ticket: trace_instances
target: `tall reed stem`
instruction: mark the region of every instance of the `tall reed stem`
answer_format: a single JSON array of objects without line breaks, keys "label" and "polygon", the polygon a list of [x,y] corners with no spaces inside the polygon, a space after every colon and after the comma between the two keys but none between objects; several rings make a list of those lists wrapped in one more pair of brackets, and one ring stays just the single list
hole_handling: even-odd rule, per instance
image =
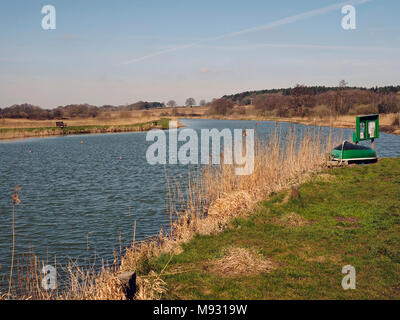
[{"label": "tall reed stem", "polygon": [[15,242],[15,204],[13,201],[13,205],[12,224],[12,249],[11,266],[9,284],[8,295],[8,299],[10,299],[11,290],[12,284],[13,268],[14,262]]}]

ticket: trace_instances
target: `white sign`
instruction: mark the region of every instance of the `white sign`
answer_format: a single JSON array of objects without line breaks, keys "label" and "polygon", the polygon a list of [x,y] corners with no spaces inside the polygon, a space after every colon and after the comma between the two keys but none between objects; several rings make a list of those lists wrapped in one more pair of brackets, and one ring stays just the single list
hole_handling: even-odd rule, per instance
[{"label": "white sign", "polygon": [[375,123],[376,122],[372,121],[368,123],[368,130],[370,138],[374,138],[375,136]]},{"label": "white sign", "polygon": [[364,139],[365,137],[365,123],[363,122],[361,122],[360,127],[360,139]]}]

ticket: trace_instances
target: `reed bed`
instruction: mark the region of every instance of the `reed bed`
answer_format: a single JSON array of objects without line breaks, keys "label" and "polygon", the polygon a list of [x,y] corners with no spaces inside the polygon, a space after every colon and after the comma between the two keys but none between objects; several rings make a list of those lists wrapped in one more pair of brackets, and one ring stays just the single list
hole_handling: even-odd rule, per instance
[{"label": "reed bed", "polygon": [[[288,188],[292,185],[307,181],[313,174],[325,167],[326,155],[341,139],[333,139],[331,134],[327,137],[322,135],[321,130],[315,129],[297,137],[295,127],[283,135],[276,126],[275,130],[266,140],[257,139],[255,146],[254,171],[248,176],[237,176],[232,165],[212,165],[200,167],[191,171],[185,185],[181,185],[173,178],[167,177],[168,194],[167,206],[171,224],[169,230],[160,230],[160,234],[146,241],[139,242],[134,239],[132,245],[126,249],[124,254],[113,263],[112,267],[103,267],[99,272],[93,269],[85,270],[73,265],[68,270],[69,278],[64,287],[63,291],[45,295],[37,288],[38,281],[29,280],[23,295],[14,295],[14,298],[59,299],[126,299],[118,276],[120,272],[135,271],[137,275],[137,288],[136,299],[160,299],[167,288],[162,278],[169,261],[162,270],[153,270],[149,261],[163,254],[170,255],[170,261],[174,255],[181,252],[181,244],[191,240],[196,233],[207,235],[221,232],[233,218],[250,213],[257,202],[264,200],[272,194]],[[39,269],[31,268],[27,273],[38,274]]]},{"label": "reed bed", "polygon": [[[154,239],[128,249],[122,259],[121,264],[121,270],[137,270],[144,261],[148,261],[162,253],[174,255],[182,251],[181,244],[187,242],[197,233],[205,235],[221,232],[233,218],[243,215],[248,214],[257,202],[264,200],[272,193],[286,189],[292,184],[305,182],[316,172],[325,167],[327,154],[335,144],[339,144],[341,138],[333,139],[332,134],[325,138],[318,129],[306,132],[303,136],[297,138],[294,126],[285,136],[276,128],[275,132],[264,141],[257,140],[255,148],[254,170],[252,174],[245,176],[235,175],[232,165],[207,166],[190,173],[186,185],[182,186],[174,179],[168,179],[168,207],[171,220],[171,228],[165,234],[161,229],[159,235]],[[141,294],[141,298],[152,298]],[[161,272],[157,278],[163,277]],[[139,294],[141,289],[139,285]]]}]

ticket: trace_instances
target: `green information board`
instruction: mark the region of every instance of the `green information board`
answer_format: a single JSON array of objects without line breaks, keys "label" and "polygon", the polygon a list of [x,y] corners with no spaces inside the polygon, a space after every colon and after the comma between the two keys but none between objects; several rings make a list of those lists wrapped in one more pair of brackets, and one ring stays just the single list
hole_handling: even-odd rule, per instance
[{"label": "green information board", "polygon": [[379,114],[372,114],[374,115],[360,116],[356,117],[356,131],[353,135],[353,142],[357,143],[361,141],[370,140],[374,141],[373,140],[377,138],[379,138]]}]

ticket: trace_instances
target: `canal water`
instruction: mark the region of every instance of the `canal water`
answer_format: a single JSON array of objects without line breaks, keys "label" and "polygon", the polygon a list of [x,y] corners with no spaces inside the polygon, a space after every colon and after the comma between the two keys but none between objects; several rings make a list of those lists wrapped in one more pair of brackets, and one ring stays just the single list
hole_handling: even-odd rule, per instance
[{"label": "canal water", "polygon": [[[89,258],[97,257],[105,261],[113,259],[113,251],[119,252],[120,245],[127,246],[132,242],[134,230],[134,221],[136,221],[136,239],[141,240],[158,233],[161,227],[167,230],[170,218],[166,210],[167,191],[166,176],[175,177],[184,184],[189,168],[183,165],[149,165],[146,160],[146,150],[153,143],[146,141],[146,132],[67,136],[29,139],[0,142],[0,288],[5,288],[10,267],[12,240],[12,206],[11,195],[15,186],[21,186],[20,197],[21,203],[16,207],[15,220],[15,230],[16,236],[15,251],[17,257],[33,248],[36,255],[42,260],[48,259],[50,264],[56,255],[57,265],[66,265],[70,259],[83,263]],[[197,120],[182,119],[181,123],[187,128],[200,129],[248,129],[257,128],[257,135],[266,137],[275,129],[276,123],[263,121]],[[380,157],[400,157],[400,136],[382,133],[380,138],[376,140],[376,150]],[[285,134],[293,126],[300,137],[309,127],[280,122],[278,129]],[[353,130],[345,129],[334,129],[334,134],[349,138]],[[329,135],[329,127],[320,129],[324,135]]]}]

